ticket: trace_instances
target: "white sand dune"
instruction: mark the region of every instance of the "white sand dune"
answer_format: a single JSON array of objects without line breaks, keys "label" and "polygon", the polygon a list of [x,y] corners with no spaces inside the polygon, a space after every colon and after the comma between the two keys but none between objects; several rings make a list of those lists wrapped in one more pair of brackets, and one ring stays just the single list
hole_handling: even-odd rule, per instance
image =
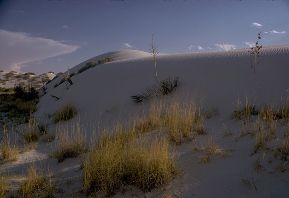
[{"label": "white sand dune", "polygon": [[[220,111],[229,113],[235,107],[238,99],[243,100],[247,97],[253,101],[262,104],[269,103],[280,102],[280,97],[288,94],[289,51],[289,46],[281,46],[276,47],[267,47],[263,48],[260,58],[260,62],[256,67],[256,73],[251,67],[251,58],[247,49],[224,52],[211,52],[184,54],[166,55],[162,55],[157,58],[158,71],[160,80],[174,76],[179,77],[181,83],[176,95],[180,97],[191,97],[201,102],[209,108],[213,107],[217,107]],[[147,88],[155,84],[154,70],[154,66],[152,58],[148,53],[143,52],[126,50],[121,52],[111,53],[106,54],[115,57],[120,57],[120,61],[112,62],[97,66],[72,77],[73,85],[67,90],[64,83],[54,89],[54,84],[58,83],[62,78],[58,78],[48,85],[48,94],[42,98],[39,104],[38,116],[45,116],[51,114],[62,106],[68,103],[72,103],[78,107],[81,119],[89,123],[104,122],[107,120],[116,120],[127,114],[131,114],[139,110],[129,97],[143,91]],[[83,63],[70,70],[73,72],[85,64]],[[54,95],[62,99],[56,101],[50,95]],[[100,58],[98,57],[89,60]]]},{"label": "white sand dune", "polygon": [[[247,49],[243,49],[224,52],[202,52],[185,54],[159,55],[157,61],[159,79],[164,79],[168,77],[179,77],[180,85],[174,94],[166,97],[198,101],[206,109],[218,109],[221,115],[206,121],[206,128],[215,141],[225,148],[233,150],[230,157],[223,159],[218,159],[209,164],[205,165],[198,163],[197,154],[192,152],[194,142],[181,145],[175,148],[178,166],[184,172],[163,188],[144,193],[130,188],[124,193],[117,193],[115,197],[212,197],[289,197],[289,172],[281,173],[272,168],[260,173],[254,172],[254,163],[258,156],[250,156],[255,140],[247,136],[241,139],[236,139],[240,131],[240,123],[230,118],[231,114],[236,106],[237,100],[244,101],[246,97],[256,105],[260,105],[280,103],[281,98],[288,96],[289,84],[289,45],[264,47],[259,58],[259,64],[255,66],[255,72],[251,65],[251,56]],[[126,121],[134,115],[139,114],[146,108],[147,104],[135,104],[130,97],[143,91],[156,83],[154,67],[152,56],[148,53],[134,50],[125,50],[101,55],[88,60],[70,69],[70,73],[76,73],[72,78],[73,84],[67,89],[65,83],[54,87],[63,77],[59,77],[47,85],[47,94],[40,99],[36,116],[50,123],[50,130],[54,130],[55,125],[49,120],[49,116],[66,104],[74,104],[78,110],[78,116],[67,123],[80,122],[87,136],[90,140],[94,131],[97,135],[99,128],[112,126],[112,123],[119,121]],[[73,191],[81,190],[79,160],[69,160],[58,165],[55,159],[44,158],[39,163],[49,165],[51,171],[60,176],[59,181],[66,192],[70,192],[71,186],[76,186]],[[112,57],[114,61],[96,66],[78,74],[77,71],[89,61],[97,61],[104,57]],[[2,170],[13,172],[27,168],[27,159],[26,164],[20,165],[16,162],[1,168],[0,173],[4,174]],[[233,136],[224,138],[224,125],[232,131]],[[39,157],[48,155],[47,148],[44,153],[38,149]],[[199,137],[199,143],[205,142],[208,137]],[[37,152],[28,158],[33,161]],[[56,101],[53,95],[61,98]],[[72,194],[67,194],[68,198]]]}]

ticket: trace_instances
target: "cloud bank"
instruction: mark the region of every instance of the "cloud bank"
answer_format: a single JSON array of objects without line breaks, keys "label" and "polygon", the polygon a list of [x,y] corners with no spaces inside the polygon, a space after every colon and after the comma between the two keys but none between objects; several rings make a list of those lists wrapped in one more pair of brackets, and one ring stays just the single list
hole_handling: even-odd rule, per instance
[{"label": "cloud bank", "polygon": [[0,29],[0,70],[13,70],[20,71],[22,65],[33,62],[45,60],[45,59],[71,53],[77,50],[80,46],[65,44],[56,40],[39,37],[34,37],[26,33],[22,32],[14,32]]},{"label": "cloud bank", "polygon": [[286,31],[282,31],[272,30],[268,32],[263,32],[266,34],[286,34]]}]

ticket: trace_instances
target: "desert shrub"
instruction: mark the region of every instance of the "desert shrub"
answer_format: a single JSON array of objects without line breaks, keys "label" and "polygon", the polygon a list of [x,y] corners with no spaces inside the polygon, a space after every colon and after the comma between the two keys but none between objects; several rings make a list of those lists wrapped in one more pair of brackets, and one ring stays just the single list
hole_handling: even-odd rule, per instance
[{"label": "desert shrub", "polygon": [[144,101],[158,96],[167,95],[173,92],[179,85],[179,78],[177,77],[169,77],[169,78],[159,81],[158,84],[155,85],[150,88],[146,89],[144,92],[131,96],[132,100],[137,103],[140,103]]},{"label": "desert shrub", "polygon": [[39,141],[38,140],[41,134],[39,130],[38,124],[35,118],[31,117],[30,118],[27,125],[24,127],[23,132],[23,137],[27,144],[28,143]]},{"label": "desert shrub", "polygon": [[197,135],[202,135],[206,133],[206,131],[203,122],[203,117],[200,112],[200,108],[196,104],[192,103],[182,103],[178,101],[172,102],[153,102],[150,106],[149,111],[147,115],[141,118],[137,118],[134,122],[133,129],[138,133],[142,133],[151,131],[157,129],[165,129],[168,133],[170,140],[176,144],[180,144],[185,141],[190,139]]},{"label": "desert shrub", "polygon": [[48,177],[41,174],[36,171],[35,166],[34,168],[33,166],[29,168],[27,173],[27,177],[23,184],[21,186],[19,190],[20,197],[28,198],[32,197],[36,197],[43,198],[53,197],[53,193],[55,189],[51,181]]},{"label": "desert shrub", "polygon": [[53,119],[53,120],[56,124],[57,122],[70,120],[72,118],[77,114],[77,110],[73,105],[69,104],[68,104],[58,111],[57,111],[52,115]]},{"label": "desert shrub", "polygon": [[160,81],[160,91],[162,95],[167,95],[171,93],[177,88],[179,83],[179,79],[176,77],[172,77],[174,78],[168,78]]},{"label": "desert shrub", "polygon": [[0,148],[2,157],[2,159],[5,161],[15,161],[17,159],[19,152],[19,151],[16,147],[15,145],[12,145],[8,142],[4,143],[3,142]]},{"label": "desert shrub", "polygon": [[214,142],[212,137],[209,137],[206,145],[199,148],[200,147],[196,147],[192,150],[200,152],[204,155],[200,155],[199,162],[204,164],[209,163],[212,159],[213,158],[218,156],[223,157],[225,157],[229,155],[230,154],[230,150],[227,150],[222,148],[217,144]]},{"label": "desert shrub", "polygon": [[238,119],[236,120],[240,120],[249,119],[251,117],[249,116],[254,116],[259,114],[259,112],[255,106],[256,105],[250,105],[250,104],[246,102],[245,106],[234,111],[233,114],[233,118]]},{"label": "desert shrub", "polygon": [[114,60],[110,57],[104,57],[98,60],[98,64],[102,64],[107,63],[112,61]]},{"label": "desert shrub", "polygon": [[20,86],[16,86],[14,89],[14,95],[17,100],[17,98],[19,99],[26,100],[24,101],[38,100],[39,96],[38,97],[38,92],[34,87],[30,87],[27,91],[23,88],[25,87]]},{"label": "desert shrub", "polygon": [[0,180],[0,197],[2,198],[3,197],[4,198],[8,190],[8,185],[5,181],[4,178],[1,177]]},{"label": "desert shrub", "polygon": [[132,132],[126,133],[119,133],[116,135],[112,135],[103,139],[92,149],[84,163],[83,174],[83,185],[85,193],[90,193],[96,191],[101,191],[108,195],[110,195],[117,191],[120,187],[127,184],[136,186],[142,190],[147,191],[160,186],[166,183],[172,179],[176,173],[176,168],[173,159],[170,157],[168,143],[167,141],[158,139],[154,141],[144,141],[140,136],[136,139],[137,136]]},{"label": "desert shrub", "polygon": [[96,66],[97,64],[94,62],[89,62],[84,65],[86,66],[81,67],[78,71],[78,73],[81,73],[87,70]]},{"label": "desert shrub", "polygon": [[64,127],[60,129],[57,129],[57,148],[53,155],[58,161],[58,162],[62,162],[63,161],[67,158],[73,158],[78,156],[86,151],[85,136],[79,125],[80,124],[78,124],[68,128],[70,127]]}]

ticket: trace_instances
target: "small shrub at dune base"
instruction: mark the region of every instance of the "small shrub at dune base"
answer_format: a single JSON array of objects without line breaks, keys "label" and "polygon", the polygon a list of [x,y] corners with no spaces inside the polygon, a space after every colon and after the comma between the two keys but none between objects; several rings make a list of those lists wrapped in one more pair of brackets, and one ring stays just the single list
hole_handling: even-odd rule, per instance
[{"label": "small shrub at dune base", "polygon": [[252,105],[246,104],[244,107],[234,111],[233,114],[233,118],[238,119],[236,120],[240,120],[249,119],[251,115],[252,116],[258,115],[259,112],[258,111],[254,105]]},{"label": "small shrub at dune base", "polygon": [[84,134],[81,129],[79,125],[73,125],[75,126],[58,129],[57,132],[57,146],[56,150],[53,155],[58,161],[58,162],[62,162],[63,161],[67,158],[73,158],[78,156],[86,151],[85,138]]},{"label": "small shrub at dune base", "polygon": [[27,126],[24,127],[23,133],[23,137],[26,142],[26,143],[30,143],[38,141],[39,138],[41,134],[40,133],[37,121],[34,118],[30,117],[29,121],[27,125]]},{"label": "small shrub at dune base", "polygon": [[30,167],[28,170],[26,179],[20,187],[19,192],[20,197],[28,198],[35,197],[44,198],[53,197],[53,193],[55,189],[54,186],[51,181],[48,177],[41,174],[36,171],[35,167]]},{"label": "small shrub at dune base", "polygon": [[114,194],[118,189],[124,185],[133,185],[144,191],[148,191],[152,189],[160,186],[172,180],[176,173],[176,169],[174,162],[169,153],[169,146],[167,141],[159,139],[152,141],[145,141],[142,136],[137,135],[132,131],[127,132],[121,132],[101,139],[97,145],[92,149],[84,163],[83,172],[83,185],[84,191],[88,194],[95,192],[101,192],[108,196]]},{"label": "small shrub at dune base", "polygon": [[221,157],[225,157],[229,155],[230,154],[230,150],[226,150],[220,147],[218,144],[214,143],[213,138],[211,137],[209,137],[207,143],[207,145],[200,148],[196,147],[192,150],[201,152],[204,154],[199,158],[199,162],[204,164],[208,163],[213,159],[211,158],[219,156]]},{"label": "small shrub at dune base", "polygon": [[282,141],[281,145],[277,148],[275,152],[276,152],[276,156],[279,156],[282,161],[287,161],[289,160],[288,155],[289,157],[289,139],[286,139]]},{"label": "small shrub at dune base", "polygon": [[20,151],[16,148],[17,147],[9,144],[10,143],[5,143],[3,144],[2,144],[0,148],[1,150],[2,159],[5,161],[13,161],[17,160],[17,159],[19,152]]},{"label": "small shrub at dune base", "polygon": [[0,197],[3,198],[4,198],[6,194],[8,191],[8,185],[5,181],[5,179],[1,177],[0,180]]},{"label": "small shrub at dune base", "polygon": [[62,121],[66,121],[72,119],[77,113],[77,109],[72,105],[67,105],[65,106],[61,109],[53,114],[52,117],[54,122],[56,123]]},{"label": "small shrub at dune base", "polygon": [[197,135],[201,135],[206,134],[206,131],[203,123],[203,119],[200,112],[199,108],[195,104],[191,103],[183,103],[177,101],[173,102],[169,102],[165,103],[159,102],[153,102],[150,106],[150,108],[147,116],[141,119],[137,119],[134,124],[134,130],[142,133],[151,131],[157,129],[165,129],[168,133],[168,135],[171,141],[177,144],[181,144],[181,143],[190,139]]}]

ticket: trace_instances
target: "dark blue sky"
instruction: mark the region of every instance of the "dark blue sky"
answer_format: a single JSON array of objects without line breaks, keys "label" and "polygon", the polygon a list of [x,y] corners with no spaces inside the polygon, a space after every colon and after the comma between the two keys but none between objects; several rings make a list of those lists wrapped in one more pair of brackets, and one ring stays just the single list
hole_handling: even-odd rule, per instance
[{"label": "dark blue sky", "polygon": [[161,53],[175,53],[210,50],[228,50],[247,47],[254,41],[258,32],[263,30],[263,38],[262,43],[266,45],[289,44],[289,0],[167,0],[44,0],[0,0],[0,69],[16,69],[24,71],[44,72],[49,71],[63,71],[87,59],[102,53],[127,48],[149,51],[152,33],[154,33],[157,47]]}]

